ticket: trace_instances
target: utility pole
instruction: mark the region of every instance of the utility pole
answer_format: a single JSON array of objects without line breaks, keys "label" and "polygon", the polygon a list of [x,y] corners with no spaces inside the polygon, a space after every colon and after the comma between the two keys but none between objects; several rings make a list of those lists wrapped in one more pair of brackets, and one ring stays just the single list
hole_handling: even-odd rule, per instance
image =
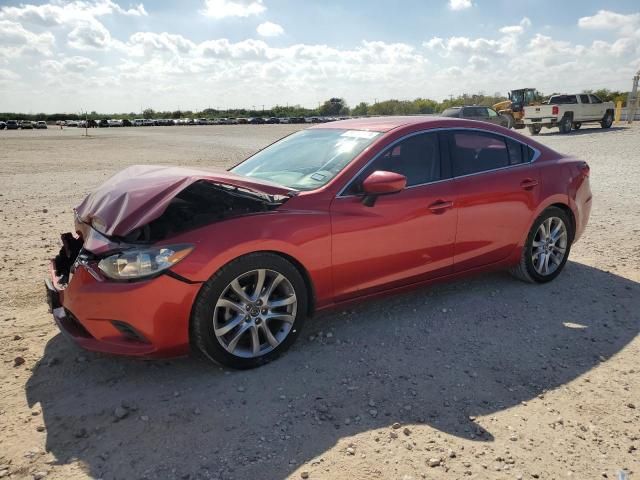
[{"label": "utility pole", "polygon": [[630,124],[634,121],[635,114],[639,106],[640,97],[638,91],[640,80],[640,69],[633,78],[633,83],[632,90],[628,96],[627,105],[627,123]]}]

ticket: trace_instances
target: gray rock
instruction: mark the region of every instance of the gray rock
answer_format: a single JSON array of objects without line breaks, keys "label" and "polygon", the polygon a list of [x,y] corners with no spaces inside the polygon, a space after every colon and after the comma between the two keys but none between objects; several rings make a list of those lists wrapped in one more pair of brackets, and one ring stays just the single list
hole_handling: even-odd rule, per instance
[{"label": "gray rock", "polygon": [[430,458],[427,462],[428,466],[433,468],[441,465],[441,459],[437,458]]},{"label": "gray rock", "polygon": [[116,419],[121,420],[125,418],[129,415],[129,411],[123,407],[122,406],[118,406],[114,411],[114,415]]}]

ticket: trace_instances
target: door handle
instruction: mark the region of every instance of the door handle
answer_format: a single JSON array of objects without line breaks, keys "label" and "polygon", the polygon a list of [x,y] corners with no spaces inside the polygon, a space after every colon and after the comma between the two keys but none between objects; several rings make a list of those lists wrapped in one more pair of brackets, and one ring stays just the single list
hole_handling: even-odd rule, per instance
[{"label": "door handle", "polygon": [[540,183],[536,180],[532,179],[524,179],[520,184],[521,188],[525,190],[531,190]]},{"label": "door handle", "polygon": [[445,201],[439,200],[428,206],[428,209],[434,213],[439,214],[444,213],[444,211],[453,207],[453,202],[451,201]]}]

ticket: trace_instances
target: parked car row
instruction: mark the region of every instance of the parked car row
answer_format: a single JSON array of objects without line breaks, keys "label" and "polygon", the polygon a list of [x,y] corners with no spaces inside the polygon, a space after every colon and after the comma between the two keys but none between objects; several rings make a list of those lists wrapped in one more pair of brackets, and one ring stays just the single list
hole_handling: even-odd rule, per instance
[{"label": "parked car row", "polygon": [[10,120],[5,121],[0,121],[0,130],[7,129],[7,130],[28,129],[47,129],[47,124],[43,121],[26,121]]}]

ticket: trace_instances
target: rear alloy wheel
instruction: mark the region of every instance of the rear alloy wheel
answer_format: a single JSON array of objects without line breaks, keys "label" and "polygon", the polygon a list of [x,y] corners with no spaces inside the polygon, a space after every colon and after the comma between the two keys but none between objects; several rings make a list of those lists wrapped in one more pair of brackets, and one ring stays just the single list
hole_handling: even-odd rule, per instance
[{"label": "rear alloy wheel", "polygon": [[570,252],[572,237],[571,224],[567,214],[561,209],[554,206],[544,211],[533,224],[522,252],[521,261],[511,272],[518,278],[531,283],[544,283],[553,280],[561,271],[566,263]]},{"label": "rear alloy wheel", "polygon": [[601,122],[601,127],[606,129],[611,127],[613,122],[613,113],[609,111],[610,112],[607,112],[605,116]]},{"label": "rear alloy wheel", "polygon": [[278,255],[267,253],[256,253],[236,260],[224,267],[204,285],[196,303],[192,319],[192,333],[195,343],[206,356],[219,363],[234,368],[252,368],[273,360],[294,341],[306,317],[307,303],[307,293],[303,278],[292,264]]},{"label": "rear alloy wheel", "polygon": [[561,120],[560,124],[559,125],[559,132],[565,134],[570,133],[573,124],[572,120],[570,116],[565,114],[565,115]]}]

